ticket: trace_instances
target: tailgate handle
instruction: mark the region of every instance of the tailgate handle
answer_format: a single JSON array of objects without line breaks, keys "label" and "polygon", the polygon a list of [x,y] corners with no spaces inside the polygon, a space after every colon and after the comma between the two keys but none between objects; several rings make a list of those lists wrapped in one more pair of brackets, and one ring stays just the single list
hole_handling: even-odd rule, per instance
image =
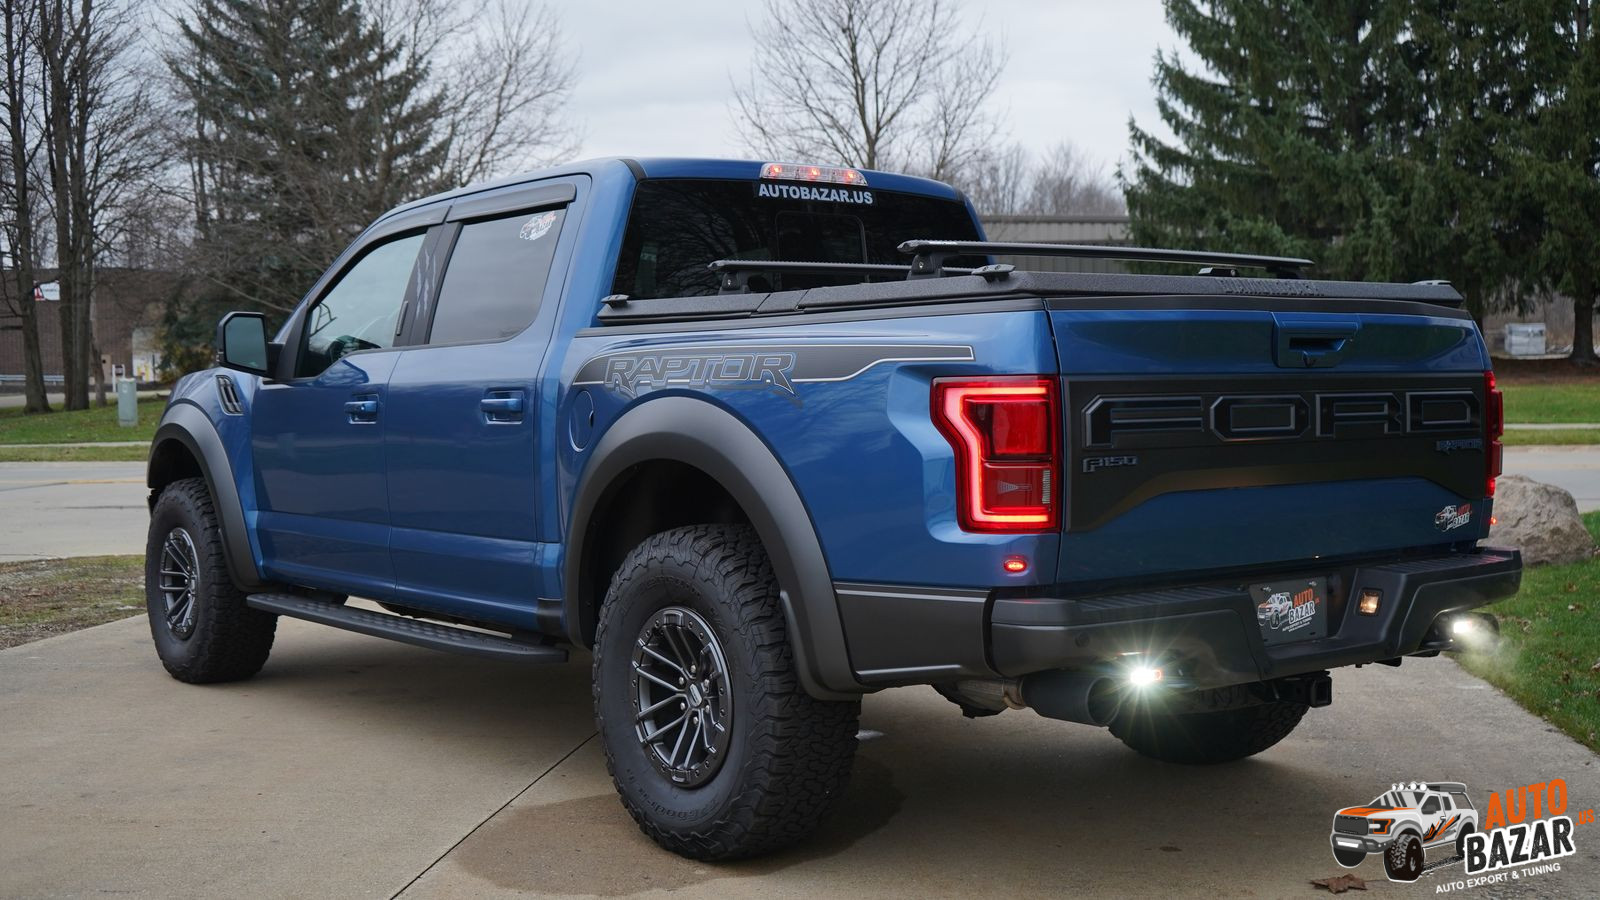
[{"label": "tailgate handle", "polygon": [[1284,368],[1326,368],[1336,366],[1360,327],[1354,324],[1343,325],[1279,327],[1277,331],[1276,364]]}]

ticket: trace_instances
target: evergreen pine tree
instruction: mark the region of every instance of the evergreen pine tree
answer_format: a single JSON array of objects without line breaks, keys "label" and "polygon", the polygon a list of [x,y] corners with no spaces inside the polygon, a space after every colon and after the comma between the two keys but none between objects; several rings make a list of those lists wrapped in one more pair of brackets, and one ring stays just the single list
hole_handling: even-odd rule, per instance
[{"label": "evergreen pine tree", "polygon": [[440,98],[422,92],[427,70],[407,62],[403,48],[371,24],[357,0],[196,0],[169,65],[183,86],[195,129],[187,144],[194,187],[200,267],[212,286],[195,315],[226,306],[288,311],[332,259],[368,222],[399,202],[438,190],[446,146],[434,133]]},{"label": "evergreen pine tree", "polygon": [[1513,139],[1506,142],[1514,171],[1513,212],[1526,242],[1522,281],[1536,290],[1558,292],[1572,300],[1576,317],[1572,360],[1579,365],[1596,366],[1593,321],[1600,284],[1600,131],[1600,47],[1595,42],[1597,25],[1591,0],[1536,0],[1527,3],[1526,32],[1520,43],[1522,71],[1530,73],[1541,102],[1536,114],[1521,118]]},{"label": "evergreen pine tree", "polygon": [[1515,31],[1519,4],[1477,0],[1285,0],[1264,4],[1247,0],[1167,0],[1168,19],[1203,65],[1193,72],[1172,55],[1158,56],[1155,79],[1160,114],[1177,139],[1171,145],[1134,123],[1131,128],[1136,163],[1123,176],[1137,242],[1310,256],[1323,277],[1404,281],[1443,277],[1455,282],[1480,311],[1507,281],[1508,223],[1500,137],[1513,117],[1527,114],[1530,98],[1516,92],[1514,45],[1505,38]]}]

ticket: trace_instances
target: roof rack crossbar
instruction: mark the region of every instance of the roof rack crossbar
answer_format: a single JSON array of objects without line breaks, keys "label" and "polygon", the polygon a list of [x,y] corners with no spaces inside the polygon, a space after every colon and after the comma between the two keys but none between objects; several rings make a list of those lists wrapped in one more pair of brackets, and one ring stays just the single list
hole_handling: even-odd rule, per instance
[{"label": "roof rack crossbar", "polygon": [[1309,259],[1212,252],[1102,245],[1089,245],[922,239],[906,241],[899,245],[900,252],[913,256],[909,278],[939,277],[945,272],[944,261],[956,256],[1001,254],[1005,255],[1044,256],[1149,262],[1190,264],[1220,269],[1249,268],[1266,269],[1278,278],[1297,279],[1301,277],[1300,270],[1314,265]]},{"label": "roof rack crossbar", "polygon": [[[912,265],[860,263],[719,259],[708,264],[708,268],[719,275],[719,294],[748,293],[750,277],[759,274],[853,274],[865,276],[891,276],[901,278],[910,277]],[[949,268],[944,270],[947,274],[968,274],[973,270],[961,268]]]}]

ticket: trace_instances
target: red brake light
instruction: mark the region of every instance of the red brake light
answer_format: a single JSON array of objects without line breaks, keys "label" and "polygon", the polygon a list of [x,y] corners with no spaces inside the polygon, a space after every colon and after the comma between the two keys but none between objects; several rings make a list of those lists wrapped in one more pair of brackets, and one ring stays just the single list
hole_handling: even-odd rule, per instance
[{"label": "red brake light", "polygon": [[1485,373],[1485,393],[1484,414],[1486,437],[1485,449],[1486,465],[1486,497],[1492,498],[1495,494],[1496,480],[1503,470],[1503,444],[1501,439],[1504,432],[1504,405],[1502,392],[1497,388],[1494,373],[1489,371]]},{"label": "red brake light", "polygon": [[940,379],[933,382],[932,409],[934,421],[956,452],[959,521],[964,530],[979,532],[1038,532],[1055,530],[1059,521],[1055,488],[1059,475],[1057,386],[1054,379],[1034,376]]},{"label": "red brake light", "polygon": [[867,182],[863,173],[854,168],[776,163],[765,163],[760,172],[759,178],[854,185],[865,187]]}]

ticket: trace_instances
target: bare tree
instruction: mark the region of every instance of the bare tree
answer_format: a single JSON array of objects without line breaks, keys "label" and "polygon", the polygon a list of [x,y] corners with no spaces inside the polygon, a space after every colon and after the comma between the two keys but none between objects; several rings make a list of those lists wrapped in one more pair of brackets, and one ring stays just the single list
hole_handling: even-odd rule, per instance
[{"label": "bare tree", "polygon": [[1121,215],[1127,211],[1122,196],[1104,170],[1094,164],[1076,147],[1066,142],[1059,142],[1047,151],[1034,174],[1026,212],[1048,215]]},{"label": "bare tree", "polygon": [[571,155],[577,149],[577,131],[562,115],[576,80],[575,64],[567,52],[558,18],[546,7],[505,0],[374,0],[367,8],[382,32],[405,49],[407,67],[429,67],[431,85],[442,97],[440,132],[449,146],[443,174],[448,182],[463,184],[521,168],[533,168]]},{"label": "bare tree", "polygon": [[10,261],[10,277],[4,284],[5,306],[19,319],[24,353],[25,410],[29,413],[50,412],[44,381],[41,346],[35,303],[33,298],[38,245],[35,224],[39,203],[33,192],[33,177],[41,139],[37,123],[37,92],[31,88],[40,76],[33,47],[38,13],[34,0],[0,0],[6,60],[4,92],[0,99],[5,111],[5,155],[0,164],[0,199],[4,212],[0,224]]},{"label": "bare tree", "polygon": [[953,182],[965,191],[981,213],[992,215],[1100,216],[1125,214],[1126,210],[1118,187],[1105,171],[1074,146],[1060,141],[1037,160],[1018,144],[981,155],[956,175]]},{"label": "bare tree", "polygon": [[1014,214],[1022,211],[1029,201],[1032,184],[1034,163],[1031,155],[1021,144],[1011,144],[1001,148],[993,149],[967,165],[955,182],[966,194],[976,209],[983,214],[999,215]]},{"label": "bare tree", "polygon": [[93,319],[97,264],[116,230],[112,223],[142,188],[147,175],[165,163],[156,138],[155,117],[148,80],[129,66],[130,48],[137,29],[136,4],[114,0],[38,0],[39,20],[37,50],[43,75],[40,80],[55,252],[59,268],[61,335],[66,409],[86,408],[91,374],[95,380],[100,404],[105,404],[106,386],[95,337]]},{"label": "bare tree", "polygon": [[904,168],[946,179],[978,157],[992,138],[995,123],[984,101],[993,92],[1005,59],[992,43],[968,41],[968,31],[949,0],[766,0],[763,21],[751,29],[761,70],[734,86],[731,114],[748,150],[769,158],[824,159],[867,168]]}]

